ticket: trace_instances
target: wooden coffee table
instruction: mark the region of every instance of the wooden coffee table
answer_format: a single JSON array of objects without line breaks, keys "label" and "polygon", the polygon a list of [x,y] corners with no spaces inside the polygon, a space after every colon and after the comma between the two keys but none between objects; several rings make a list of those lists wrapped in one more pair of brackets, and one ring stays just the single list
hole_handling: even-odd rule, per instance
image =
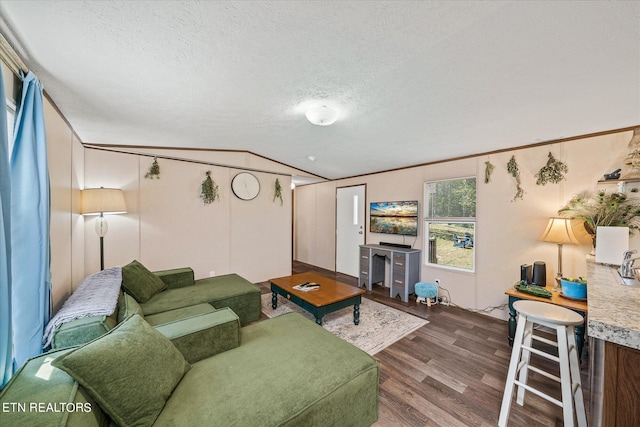
[{"label": "wooden coffee table", "polygon": [[[272,295],[272,308],[277,309],[277,294],[281,295],[314,315],[317,324],[321,325],[323,317],[327,314],[352,305],[354,306],[354,324],[358,326],[360,313],[361,295],[365,293],[364,289],[352,286],[324,277],[312,272],[278,278],[270,279]],[[319,284],[320,288],[316,290],[306,291],[297,290],[292,287],[307,282],[313,282]]]}]

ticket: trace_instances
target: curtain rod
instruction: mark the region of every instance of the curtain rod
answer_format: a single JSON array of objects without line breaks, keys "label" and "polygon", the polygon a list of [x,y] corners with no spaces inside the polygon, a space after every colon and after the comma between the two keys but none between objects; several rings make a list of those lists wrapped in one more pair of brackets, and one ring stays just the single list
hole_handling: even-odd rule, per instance
[{"label": "curtain rod", "polygon": [[26,74],[29,70],[25,64],[17,54],[13,48],[9,43],[2,33],[0,33],[0,57],[6,64],[16,75],[20,75],[20,71]]},{"label": "curtain rod", "polygon": [[86,148],[124,154],[128,154],[141,156],[157,158],[184,162],[198,164],[220,167],[255,172],[265,173],[289,177],[294,175],[285,173],[269,171],[260,169],[237,166],[227,165],[216,163],[184,158],[164,155],[159,155],[146,153],[105,147],[103,146],[96,146],[89,144],[82,144]]}]

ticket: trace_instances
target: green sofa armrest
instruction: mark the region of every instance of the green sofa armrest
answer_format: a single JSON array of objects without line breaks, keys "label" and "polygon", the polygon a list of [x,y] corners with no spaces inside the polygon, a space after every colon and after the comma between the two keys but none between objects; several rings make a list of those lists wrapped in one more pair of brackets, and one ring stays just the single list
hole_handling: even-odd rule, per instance
[{"label": "green sofa armrest", "polygon": [[152,272],[156,275],[167,285],[168,289],[178,288],[193,285],[195,281],[194,278],[194,274],[193,270],[189,266],[184,268],[179,268]]},{"label": "green sofa armrest", "polygon": [[27,360],[0,392],[0,424],[4,426],[59,426],[108,427],[110,419],[92,397],[71,377],[60,369],[54,367],[50,364],[55,358],[69,352],[72,348],[60,350],[54,350]]},{"label": "green sofa armrest", "polygon": [[153,315],[145,318],[157,330],[171,340],[189,363],[194,363],[230,349],[240,347],[240,321],[237,315],[229,308],[224,308],[216,310],[208,304],[200,304],[210,306],[212,311],[199,313],[189,317],[185,317],[166,323],[158,325],[153,324],[155,320]]},{"label": "green sofa armrest", "polygon": [[51,344],[51,349],[60,349],[73,346],[81,345],[101,336],[115,327],[118,323],[118,309],[110,316],[93,316],[74,320],[63,324],[57,327],[53,334]]}]

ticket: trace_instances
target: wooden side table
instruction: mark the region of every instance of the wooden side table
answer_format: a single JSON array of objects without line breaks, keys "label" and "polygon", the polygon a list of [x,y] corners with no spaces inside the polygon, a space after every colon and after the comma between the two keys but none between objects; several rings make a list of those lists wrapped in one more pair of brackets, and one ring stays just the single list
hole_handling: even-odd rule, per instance
[{"label": "wooden side table", "polygon": [[572,299],[563,297],[560,292],[554,290],[550,287],[544,287],[552,293],[552,298],[544,298],[535,296],[531,294],[521,292],[516,290],[514,286],[509,287],[505,293],[508,297],[509,316],[508,323],[509,336],[508,334],[509,345],[513,345],[517,320],[517,313],[512,304],[518,300],[532,300],[544,302],[564,307],[573,310],[583,316],[584,320],[583,324],[575,326],[576,342],[579,360],[580,360],[585,339],[585,333],[586,317],[588,309],[587,301]]}]

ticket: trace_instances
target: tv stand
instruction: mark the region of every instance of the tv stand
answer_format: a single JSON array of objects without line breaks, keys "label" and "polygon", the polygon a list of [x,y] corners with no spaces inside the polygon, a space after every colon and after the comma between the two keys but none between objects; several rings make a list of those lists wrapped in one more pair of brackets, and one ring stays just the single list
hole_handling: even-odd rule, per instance
[{"label": "tv stand", "polygon": [[390,298],[400,295],[403,302],[408,302],[408,295],[413,292],[413,288],[416,283],[420,281],[421,269],[420,261],[421,259],[421,250],[402,247],[379,245],[371,244],[373,245],[360,245],[360,258],[359,287],[366,286],[367,290],[371,291],[373,283],[385,282],[385,260],[389,258],[390,264]]}]

